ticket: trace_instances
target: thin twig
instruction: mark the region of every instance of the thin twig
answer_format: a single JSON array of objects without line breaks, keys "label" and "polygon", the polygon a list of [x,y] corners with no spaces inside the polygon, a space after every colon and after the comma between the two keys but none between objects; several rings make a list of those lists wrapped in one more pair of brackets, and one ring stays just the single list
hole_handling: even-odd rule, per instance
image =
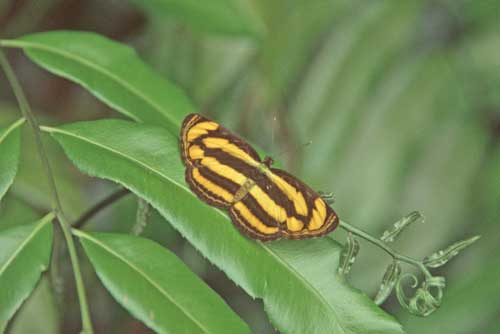
[{"label": "thin twig", "polygon": [[72,224],[73,228],[79,229],[90,219],[100,211],[120,199],[126,195],[131,192],[125,188],[121,188],[103,199],[85,212]]},{"label": "thin twig", "polygon": [[0,65],[3,69],[15,95],[22,113],[27,120],[33,132],[38,153],[41,160],[48,180],[52,201],[53,210],[58,218],[57,220],[65,238],[68,249],[74,275],[79,301],[82,321],[83,333],[88,334],[93,333],[92,324],[90,318],[86,295],[74,241],[72,237],[70,227],[64,215],[56,186],[55,180],[50,166],[49,161],[42,143],[38,123],[29,105],[19,82],[3,51],[0,48]]}]

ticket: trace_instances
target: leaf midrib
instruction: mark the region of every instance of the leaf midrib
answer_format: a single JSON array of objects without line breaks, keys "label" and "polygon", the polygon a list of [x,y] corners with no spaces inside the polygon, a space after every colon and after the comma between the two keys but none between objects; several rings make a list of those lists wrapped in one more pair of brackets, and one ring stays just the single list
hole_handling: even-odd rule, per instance
[{"label": "leaf midrib", "polygon": [[[105,68],[94,63],[88,61],[84,58],[72,53],[48,46],[30,41],[8,40],[0,40],[0,44],[6,47],[12,47],[19,48],[36,49],[57,54],[80,63],[93,69],[105,76],[107,76],[132,94],[137,96],[143,100],[147,104],[162,115],[168,118],[171,122],[175,123],[175,120],[170,117],[169,113],[165,113],[161,107],[161,106],[154,102],[132,86]],[[134,115],[124,110],[124,107],[119,109],[128,116],[136,121],[142,121]]]},{"label": "leaf midrib", "polygon": [[[128,160],[132,161],[156,174],[162,178],[182,189],[194,197],[194,195],[184,186],[152,167],[138,160],[112,148],[93,141],[89,139],[67,131],[57,128],[42,126],[41,129],[50,133],[60,133],[67,136],[76,138],[102,148],[118,155]],[[259,243],[261,247],[280,263],[295,277],[302,283],[307,290],[311,291],[312,294],[334,314],[337,321],[336,322],[345,333],[348,333],[337,314],[335,310],[321,294],[294,268],[290,265],[271,249],[266,245]],[[223,212],[218,209],[215,209],[219,214],[226,218]]]},{"label": "leaf midrib", "polygon": [[157,283],[152,279],[143,271],[121,255],[108,246],[104,243],[88,234],[78,230],[73,230],[73,232],[76,236],[84,238],[90,241],[99,246],[112,255],[123,262],[128,266],[135,271],[141,276],[150,284],[169,300],[189,318],[203,331],[206,333],[210,333],[210,331],[192,316],[191,313],[182,306],[176,302],[174,298]]},{"label": "leaf midrib", "polygon": [[6,137],[25,122],[25,118],[21,118],[19,119],[8,127],[0,137],[0,144],[4,141]]},{"label": "leaf midrib", "polygon": [[51,212],[41,219],[41,221],[18,247],[0,269],[0,277],[2,276],[5,271],[9,266],[24,249],[26,246],[44,226],[48,223],[54,218],[54,214]]}]

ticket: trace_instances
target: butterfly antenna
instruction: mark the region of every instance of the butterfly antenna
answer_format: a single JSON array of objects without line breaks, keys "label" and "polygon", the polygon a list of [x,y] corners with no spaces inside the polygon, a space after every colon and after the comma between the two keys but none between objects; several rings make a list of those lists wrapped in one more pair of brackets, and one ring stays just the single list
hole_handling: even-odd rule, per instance
[{"label": "butterfly antenna", "polygon": [[275,129],[277,125],[277,117],[275,113],[273,113],[271,127],[271,147],[274,147],[275,143]]}]

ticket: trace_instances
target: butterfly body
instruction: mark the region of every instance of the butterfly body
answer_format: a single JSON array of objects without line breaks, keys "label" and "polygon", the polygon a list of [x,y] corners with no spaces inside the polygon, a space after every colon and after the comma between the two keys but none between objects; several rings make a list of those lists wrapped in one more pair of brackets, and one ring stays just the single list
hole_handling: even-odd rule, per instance
[{"label": "butterfly body", "polygon": [[213,206],[228,210],[232,222],[243,233],[252,238],[264,241],[273,240],[281,238],[300,239],[320,236],[330,232],[338,225],[338,217],[319,195],[292,175],[282,170],[271,167],[272,159],[267,157],[262,161],[256,151],[242,139],[219,124],[199,114],[190,114],[185,119],[181,128],[181,155],[186,168],[185,174],[186,180],[192,190],[200,199]]}]

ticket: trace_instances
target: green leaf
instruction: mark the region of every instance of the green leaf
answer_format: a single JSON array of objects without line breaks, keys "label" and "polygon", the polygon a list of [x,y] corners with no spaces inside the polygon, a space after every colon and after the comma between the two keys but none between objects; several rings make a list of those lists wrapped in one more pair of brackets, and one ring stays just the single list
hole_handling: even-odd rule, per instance
[{"label": "green leaf", "polygon": [[100,121],[75,123],[58,128],[44,127],[63,147],[69,158],[86,174],[119,182],[148,201],[156,209],[207,258],[220,268],[252,297],[263,299],[265,309],[274,325],[282,332],[296,334],[313,333],[317,334],[346,333],[402,333],[401,326],[390,316],[377,307],[366,295],[348,286],[337,274],[341,246],[329,238],[295,241],[286,240],[272,243],[262,243],[245,237],[233,226],[225,213],[209,206],[197,199],[189,190],[184,181],[184,168],[179,157],[178,139],[163,129],[119,120],[104,120]]},{"label": "green leaf", "polygon": [[12,183],[17,172],[20,153],[20,128],[23,123],[24,125],[24,117],[15,122],[6,129],[0,129],[0,199],[3,197]]},{"label": "green leaf", "polygon": [[9,334],[25,334],[29,333],[44,334],[49,334],[60,333],[59,326],[59,316],[49,280],[45,277],[42,278],[33,292],[23,305],[9,326]]},{"label": "green leaf", "polygon": [[50,258],[52,239],[52,226],[51,222],[55,216],[50,213],[37,222],[1,231],[0,238],[0,332],[4,331],[8,321],[32,291],[40,277],[41,273],[47,269]]},{"label": "green leaf", "polygon": [[105,286],[119,303],[149,327],[160,333],[185,334],[204,333],[250,333],[249,327],[224,303],[224,301],[193,273],[172,253],[154,242],[144,238],[123,234],[99,233],[85,233],[74,229],[74,234],[78,236],[98,275]]},{"label": "green leaf", "polygon": [[201,31],[220,34],[257,36],[262,34],[265,28],[259,19],[251,10],[250,4],[246,1],[236,0],[213,0],[209,1],[189,0],[150,0],[146,1],[138,0],[131,0],[131,2],[144,9],[151,15],[155,15],[159,16],[163,19],[171,17],[177,18],[194,28]]},{"label": "green leaf", "polygon": [[425,258],[423,262],[428,267],[432,268],[436,268],[441,266],[445,264],[449,261],[454,257],[459,254],[459,252],[468,247],[481,238],[479,236],[475,236],[468,239],[457,242],[453,244],[444,250],[441,250]]},{"label": "green leaf", "polygon": [[39,218],[39,214],[32,208],[24,202],[18,199],[10,194],[8,194],[0,203],[0,230],[1,230],[27,223],[33,222]]},{"label": "green leaf", "polygon": [[[49,212],[52,208],[51,198],[47,195],[50,191],[43,165],[39,159],[38,152],[32,130],[27,125],[20,128],[22,148],[20,154],[18,170],[13,183],[8,192],[7,196],[11,196],[19,201],[12,210],[6,206],[0,206],[0,216],[2,228],[5,227],[4,212],[11,214],[15,218],[18,214],[19,218],[12,220],[12,224],[20,224],[34,221],[38,219],[41,212]],[[61,201],[67,217],[70,221],[75,220],[83,210],[90,205],[87,194],[81,189],[82,181],[71,169],[71,164],[58,144],[53,141],[49,136],[42,136],[42,142],[49,158],[53,172],[57,177],[56,182],[59,192],[63,194]],[[10,124],[19,119],[19,107],[14,104],[0,102],[0,124]],[[53,124],[55,120],[43,114],[39,114],[34,110],[41,125],[46,123]],[[34,216],[29,217],[27,209],[32,212],[34,208],[39,212]],[[20,200],[23,204],[23,208],[18,205]]]},{"label": "green leaf", "polygon": [[48,71],[73,81],[83,86],[98,98],[116,110],[137,121],[147,122],[163,126],[173,131],[178,131],[178,127],[186,114],[193,111],[193,107],[181,90],[154,72],[140,59],[132,48],[113,41],[94,33],[69,31],[56,31],[29,35],[16,40],[2,40],[1,45],[9,47],[22,48],[30,59]]}]

